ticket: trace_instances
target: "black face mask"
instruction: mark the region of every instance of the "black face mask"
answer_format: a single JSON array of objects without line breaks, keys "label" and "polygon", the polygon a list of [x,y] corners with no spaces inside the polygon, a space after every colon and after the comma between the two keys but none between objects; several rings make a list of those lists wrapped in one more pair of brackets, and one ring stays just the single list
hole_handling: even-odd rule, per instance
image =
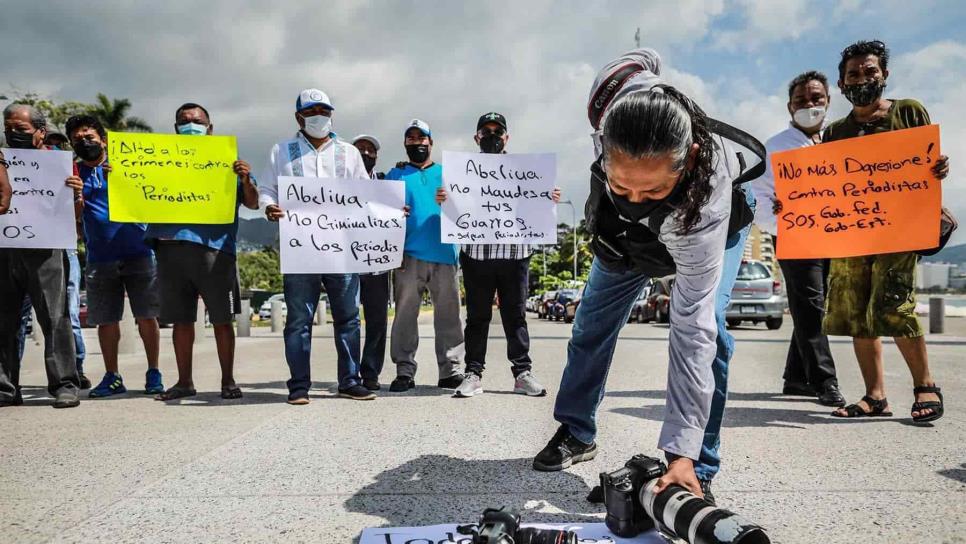
[{"label": "black face mask", "polygon": [[429,146],[424,144],[410,144],[405,146],[407,155],[411,162],[415,164],[423,164],[429,157]]},{"label": "black face mask", "polygon": [[483,153],[494,154],[502,153],[504,149],[504,142],[502,137],[491,133],[480,138],[480,148]]},{"label": "black face mask", "polygon": [[369,155],[362,155],[362,159],[367,172],[371,172],[376,164],[376,158]]},{"label": "black face mask", "polygon": [[28,133],[13,131],[6,131],[4,133],[7,146],[11,148],[20,149],[33,149],[35,148],[33,140],[34,136],[34,133]]},{"label": "black face mask", "polygon": [[631,202],[627,197],[614,193],[611,189],[602,165],[598,162],[592,168],[592,174],[604,183],[605,190],[609,198],[622,218],[636,223],[640,223],[661,207],[667,204],[675,205],[683,191],[684,182],[679,181],[669,195],[663,199],[657,200],[648,200],[638,203]]},{"label": "black face mask", "polygon": [[85,161],[92,162],[100,158],[102,153],[102,147],[100,143],[90,140],[84,139],[74,143],[74,150],[78,157]]},{"label": "black face mask", "polygon": [[884,80],[874,79],[861,84],[847,85],[842,89],[844,97],[855,106],[862,107],[871,105],[882,96],[886,84]]}]

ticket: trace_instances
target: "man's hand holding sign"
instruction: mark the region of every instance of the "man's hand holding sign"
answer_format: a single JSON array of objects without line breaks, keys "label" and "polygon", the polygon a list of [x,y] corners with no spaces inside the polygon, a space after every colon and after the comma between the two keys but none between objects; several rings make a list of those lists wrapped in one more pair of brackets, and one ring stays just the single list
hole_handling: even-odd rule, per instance
[{"label": "man's hand holding sign", "polygon": [[940,181],[948,172],[947,160],[940,152],[938,124],[845,140],[774,154],[772,163],[776,185],[779,240],[777,251],[779,259],[834,258],[911,251],[935,247],[939,240],[939,220],[942,198]]}]

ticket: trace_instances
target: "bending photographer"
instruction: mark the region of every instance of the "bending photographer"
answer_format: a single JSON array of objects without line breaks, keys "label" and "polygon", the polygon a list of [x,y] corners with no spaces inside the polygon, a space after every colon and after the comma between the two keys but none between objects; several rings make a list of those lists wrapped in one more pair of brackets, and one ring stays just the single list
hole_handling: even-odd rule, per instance
[{"label": "bending photographer", "polygon": [[670,460],[667,474],[660,479],[659,490],[674,482],[703,497],[719,465],[719,434],[727,388],[727,367],[735,345],[724,325],[724,316],[751,221],[753,198],[738,185],[760,174],[760,167],[744,173],[744,160],[721,135],[763,154],[762,146],[751,137],[706,116],[692,100],[660,80],[660,58],[654,50],[642,49],[625,54],[600,71],[592,89],[588,109],[599,157],[592,167],[591,194],[585,210],[595,258],[575,320],[554,414],[561,424],[556,434],[532,462],[536,470],[560,470],[595,457],[596,411],[603,397],[605,383],[620,328],[625,324],[633,303],[649,278],[676,273],[672,294],[666,417],[658,444]]}]

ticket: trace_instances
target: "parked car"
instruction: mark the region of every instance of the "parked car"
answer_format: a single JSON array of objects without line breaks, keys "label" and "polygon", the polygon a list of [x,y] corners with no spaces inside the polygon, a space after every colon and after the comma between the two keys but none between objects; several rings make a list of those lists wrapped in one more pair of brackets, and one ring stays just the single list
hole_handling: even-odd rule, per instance
[{"label": "parked car", "polygon": [[641,307],[637,315],[637,322],[644,323],[652,321],[660,323],[665,323],[669,322],[671,298],[671,293],[674,281],[674,275],[664,277],[652,280],[649,293]]},{"label": "parked car", "polygon": [[538,316],[538,318],[542,319],[548,316],[549,305],[552,301],[556,299],[557,291],[546,291],[542,296],[537,305],[536,311]]},{"label": "parked car", "polygon": [[566,317],[566,305],[572,302],[577,295],[577,289],[564,289],[557,292],[557,296],[548,306],[548,318],[555,321],[564,321]]},{"label": "parked car", "polygon": [[79,293],[79,323],[82,328],[89,328],[90,326],[88,323],[88,313],[87,298],[86,291]]},{"label": "parked car", "polygon": [[538,305],[543,296],[540,295],[534,295],[527,298],[526,303],[526,310],[530,312],[537,312]]},{"label": "parked car", "polygon": [[629,316],[629,322],[633,322],[644,323],[644,308],[647,304],[647,300],[653,288],[653,280],[649,280],[644,287],[632,306]]},{"label": "parked car", "polygon": [[577,292],[575,297],[569,302],[565,304],[565,315],[564,319],[565,323],[573,323],[577,309],[579,306],[584,291],[584,287],[581,287]]},{"label": "parked car", "polygon": [[258,313],[260,320],[267,320],[271,319],[271,307],[273,301],[280,301],[282,304],[281,310],[283,319],[287,317],[287,306],[285,302],[284,294],[275,294],[265,301],[260,308]]},{"label": "parked car", "polygon": [[749,260],[741,263],[732,292],[732,300],[726,311],[726,322],[731,327],[735,327],[746,321],[756,324],[764,321],[768,329],[773,330],[778,329],[782,326],[784,311],[787,303],[783,295],[781,282],[774,277],[769,267],[760,261]]}]

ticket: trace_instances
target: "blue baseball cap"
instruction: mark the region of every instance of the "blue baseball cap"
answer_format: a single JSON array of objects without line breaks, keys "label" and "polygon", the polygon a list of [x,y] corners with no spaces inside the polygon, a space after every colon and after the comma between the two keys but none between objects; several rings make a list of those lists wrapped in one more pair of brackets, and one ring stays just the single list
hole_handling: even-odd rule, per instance
[{"label": "blue baseball cap", "polygon": [[334,111],[335,109],[331,104],[329,97],[321,90],[311,88],[301,91],[301,92],[297,99],[296,106],[296,111],[301,111],[312,107],[316,105],[321,105],[326,108]]}]

